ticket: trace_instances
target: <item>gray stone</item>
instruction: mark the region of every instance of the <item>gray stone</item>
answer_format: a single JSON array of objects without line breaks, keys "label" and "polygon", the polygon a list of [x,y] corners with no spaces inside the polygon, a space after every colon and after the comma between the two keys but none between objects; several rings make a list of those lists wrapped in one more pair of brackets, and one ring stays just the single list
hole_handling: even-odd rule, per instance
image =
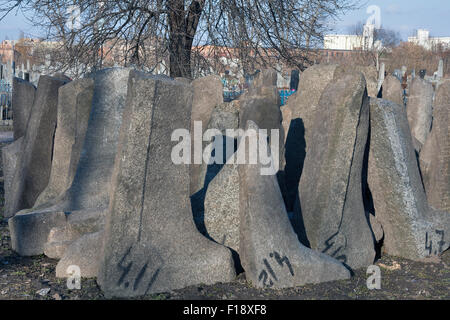
[{"label": "gray stone", "polygon": [[367,87],[368,95],[375,98],[378,96],[378,73],[375,66],[350,65],[340,65],[336,70],[335,74],[335,78],[338,79],[344,74],[351,72],[362,72],[365,78]]},{"label": "gray stone", "polygon": [[377,92],[379,92],[385,80],[385,72],[386,74],[385,67],[385,63],[381,63],[381,65],[379,71],[378,79]]},{"label": "gray stone", "polygon": [[56,277],[61,278],[66,278],[70,276],[67,271],[70,266],[78,266],[81,272],[80,276],[83,278],[95,278],[98,274],[102,245],[102,240],[104,235],[104,231],[100,231],[98,232],[86,234],[79,238],[70,245],[65,252],[64,256],[62,258],[58,263],[56,267]]},{"label": "gray stone", "polygon": [[[431,128],[432,120],[432,108],[433,94],[434,94],[432,85],[419,77],[416,77],[412,82],[409,93],[407,108],[407,115],[412,137],[416,139],[420,144],[421,147],[425,142]],[[415,150],[420,152],[420,148]]]},{"label": "gray stone", "polygon": [[[127,92],[128,75],[131,69],[113,68],[101,70],[90,76],[94,78],[94,92],[87,130],[74,179],[69,189],[60,197],[48,202],[46,206],[20,212],[13,218],[9,220],[11,235],[14,250],[21,255],[38,255],[44,253],[45,244],[52,228],[62,227],[67,223],[67,219],[59,220],[55,224],[47,223],[47,219],[54,222],[55,218],[47,218],[47,216],[59,216],[60,212],[70,213],[76,211],[101,211],[108,208],[111,177],[118,145],[118,138]],[[35,234],[40,234],[39,238],[35,240]]]},{"label": "gray stone", "polygon": [[202,283],[207,284],[231,281],[235,276],[234,264],[231,253],[228,249],[205,238],[196,230],[189,204],[189,168],[187,164],[175,165],[171,159],[172,148],[171,139],[172,132],[177,129],[190,127],[190,113],[192,101],[192,88],[176,81],[164,81],[136,72],[131,72],[127,105],[120,136],[120,145],[114,170],[112,195],[106,224],[104,246],[98,277],[98,282],[107,297],[134,297],[149,293],[162,292]]},{"label": "gray stone", "polygon": [[36,88],[34,85],[27,81],[14,77],[13,81],[12,104],[14,121],[13,123],[14,137],[14,141],[24,136],[25,134],[29,118],[32,108],[35,96]]},{"label": "gray stone", "polygon": [[384,100],[388,100],[400,105],[404,105],[403,98],[403,89],[402,89],[400,81],[395,77],[391,75],[388,75],[384,81],[383,85],[382,86],[382,97]]},{"label": "gray stone", "polygon": [[[191,84],[194,93],[192,105],[191,122],[190,130],[191,134],[194,132],[194,121],[201,121],[203,130],[202,135],[208,125],[212,112],[216,106],[223,103],[223,85],[219,76],[213,75],[194,80]],[[203,188],[203,182],[201,174],[202,164],[193,163],[190,168],[190,195],[194,194]],[[192,143],[192,156],[194,153],[194,143]]]},{"label": "gray stone", "polygon": [[[307,148],[305,162],[299,188],[299,195],[301,211],[296,213],[299,220],[303,219],[306,235],[311,248],[318,250],[338,259],[353,269],[366,267],[374,262],[375,254],[373,235],[369,227],[362,196],[362,171],[364,155],[368,139],[369,123],[369,101],[367,96],[366,85],[363,74],[359,72],[352,72],[335,78],[335,82],[329,84],[322,95],[319,103],[320,113],[316,113],[312,134]],[[303,230],[297,230],[301,234]]]},{"label": "gray stone", "polygon": [[38,88],[36,94],[22,145],[22,149],[19,155],[13,179],[11,185],[10,201],[6,203],[5,210],[6,216],[12,216],[22,209],[32,208],[37,198],[47,185],[49,180],[52,161],[53,147],[53,140],[56,127],[57,117],[58,88],[66,83],[61,80],[47,76],[42,76],[39,80]]},{"label": "gray stone", "polygon": [[94,83],[93,79],[80,79],[65,85],[59,89],[58,104],[57,128],[55,134],[52,167],[48,185],[36,200],[34,207],[46,206],[47,202],[57,198],[63,194],[71,186],[76,171],[86,133],[92,102]]},{"label": "gray stone", "polygon": [[436,93],[433,111],[433,118],[432,129],[420,154],[420,166],[424,185],[429,205],[439,210],[445,211],[450,213],[450,130],[449,126],[450,120],[450,82],[448,81],[440,85]]},{"label": "gray stone", "polygon": [[369,214],[369,219],[371,228],[373,232],[376,242],[378,243],[382,240],[384,236],[384,232],[383,228],[381,224],[378,220],[375,215],[371,214]]},{"label": "gray stone", "polygon": [[389,101],[380,99],[371,99],[370,105],[371,131],[368,172],[368,183],[372,196],[376,217],[383,227],[385,236],[383,244],[386,254],[415,260],[419,260],[427,256],[440,254],[450,246],[450,217],[448,213],[434,210],[428,206],[421,180],[406,113],[404,107]]},{"label": "gray stone", "polygon": [[[14,177],[15,170],[20,153],[22,149],[23,137],[21,137],[14,142],[2,148],[2,159],[4,180],[4,184],[5,206],[9,206],[12,198],[11,191],[11,187],[12,181]],[[7,218],[11,217],[13,215],[4,212],[4,217]]]},{"label": "gray stone", "polygon": [[72,245],[75,241],[84,235],[97,232],[103,230],[105,221],[106,210],[101,211],[93,210],[85,210],[79,211],[72,212],[66,216],[66,222],[61,226],[55,227],[51,229],[44,247],[44,254],[49,257],[55,259],[61,259],[64,255],[68,247]]},{"label": "gray stone", "polygon": [[[255,286],[260,288],[264,287],[281,288],[293,287],[310,283],[316,283],[341,279],[346,279],[350,277],[349,271],[338,261],[326,255],[307,248],[299,242],[290,222],[284,204],[281,192],[275,175],[261,175],[261,164],[254,165],[239,165],[240,197],[240,246],[239,255],[248,280]],[[246,129],[258,130],[258,126],[252,121],[248,121]],[[240,147],[246,141],[242,140]],[[261,146],[269,149],[267,145]]]},{"label": "gray stone", "polygon": [[205,203],[204,222],[208,236],[217,242],[239,252],[239,177],[237,165],[232,165],[226,164],[214,179],[209,184],[205,199]]},{"label": "gray stone", "polygon": [[283,117],[282,124],[286,134],[285,145],[285,163],[283,166],[285,172],[286,190],[286,205],[288,211],[292,211],[298,192],[298,187],[304,164],[304,160],[306,155],[306,148],[309,144],[311,134],[314,130],[313,123],[316,114],[319,110],[319,101],[322,94],[327,85],[333,80],[337,65],[314,65],[305,70],[302,74],[299,85],[298,91],[290,97],[285,107],[282,108]]}]

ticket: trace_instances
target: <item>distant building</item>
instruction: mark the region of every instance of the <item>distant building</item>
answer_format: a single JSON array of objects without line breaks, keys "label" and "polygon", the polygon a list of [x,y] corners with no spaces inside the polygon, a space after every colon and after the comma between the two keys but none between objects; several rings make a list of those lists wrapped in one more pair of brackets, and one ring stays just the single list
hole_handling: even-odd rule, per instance
[{"label": "distant building", "polygon": [[444,48],[450,48],[450,37],[430,37],[430,32],[427,30],[423,29],[419,29],[416,36],[412,37],[408,37],[408,42],[417,44],[429,50],[433,49],[439,46],[441,46]]},{"label": "distant building", "polygon": [[372,50],[375,44],[374,41],[374,34],[375,26],[370,24],[364,26],[363,35],[324,35],[324,49],[329,50]]}]

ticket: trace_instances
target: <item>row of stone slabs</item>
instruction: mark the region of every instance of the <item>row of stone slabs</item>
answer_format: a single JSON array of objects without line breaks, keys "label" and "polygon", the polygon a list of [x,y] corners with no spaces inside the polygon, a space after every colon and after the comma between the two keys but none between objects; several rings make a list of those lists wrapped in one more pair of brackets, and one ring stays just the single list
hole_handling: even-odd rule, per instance
[{"label": "row of stone slabs", "polygon": [[[83,276],[96,276],[106,295],[113,296],[133,296],[185,287],[192,284],[233,281],[235,274],[234,263],[229,249],[202,236],[195,228],[189,204],[193,174],[186,165],[175,165],[169,160],[172,147],[169,142],[174,129],[191,127],[191,119],[211,116],[211,95],[196,95],[196,86],[206,90],[213,79],[201,79],[191,85],[181,79],[175,81],[124,69],[109,69],[70,83],[65,79],[42,77],[36,92],[26,84],[17,85],[17,92],[27,91],[30,114],[23,136],[4,151],[4,158],[15,154],[17,159],[10,181],[6,205],[14,250],[23,255],[45,254],[60,259],[56,275],[65,276],[67,267],[72,264],[81,265]],[[327,134],[315,135],[307,130],[306,139],[313,139],[305,161],[299,194],[302,201],[294,204],[301,212],[311,249],[298,242],[298,223],[290,223],[279,184],[275,176],[260,176],[258,166],[246,165],[238,167],[239,217],[239,256],[248,278],[254,285],[280,288],[347,278],[351,275],[347,267],[356,268],[372,264],[375,255],[373,236],[363,205],[361,186],[363,158],[370,125],[371,131],[371,154],[376,156],[369,158],[369,179],[376,209],[383,225],[389,253],[416,258],[438,253],[448,248],[448,214],[428,207],[419,176],[407,120],[403,109],[394,103],[368,98],[365,80],[360,72],[340,72],[336,81],[325,86],[319,94],[318,107],[328,109],[328,113],[316,114],[311,123]],[[278,107],[271,109],[276,95],[270,74],[263,72],[255,88],[240,103],[240,124],[250,128],[281,128],[281,116]],[[327,72],[311,69],[311,76],[323,76]],[[288,107],[295,109],[295,104],[301,97],[297,96]],[[41,183],[47,176],[48,184]]]}]

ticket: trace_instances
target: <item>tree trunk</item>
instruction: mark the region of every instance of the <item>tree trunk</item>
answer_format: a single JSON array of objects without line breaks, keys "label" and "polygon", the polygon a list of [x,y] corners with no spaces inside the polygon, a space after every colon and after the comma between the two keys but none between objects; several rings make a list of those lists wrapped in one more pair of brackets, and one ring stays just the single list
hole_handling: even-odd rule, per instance
[{"label": "tree trunk", "polygon": [[170,75],[172,78],[179,77],[192,78],[191,61],[191,52],[194,38],[202,11],[204,6],[205,0],[193,0],[186,13],[184,6],[184,0],[169,0],[167,3],[167,8],[169,12],[169,51]]}]

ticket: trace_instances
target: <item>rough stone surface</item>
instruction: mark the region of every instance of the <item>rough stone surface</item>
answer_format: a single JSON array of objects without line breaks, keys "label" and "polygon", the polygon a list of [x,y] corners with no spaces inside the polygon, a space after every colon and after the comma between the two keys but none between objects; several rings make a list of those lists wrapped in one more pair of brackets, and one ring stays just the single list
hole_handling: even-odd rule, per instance
[{"label": "rough stone surface", "polygon": [[[2,159],[4,180],[5,202],[5,206],[9,206],[12,198],[11,191],[11,186],[20,152],[22,151],[23,136],[14,142],[2,148]],[[5,212],[3,214],[6,219],[12,216],[12,215]]]},{"label": "rough stone surface", "polygon": [[206,229],[207,235],[217,242],[239,252],[239,177],[237,165],[225,165],[222,169],[209,185],[205,199],[205,205],[204,222]]},{"label": "rough stone surface", "polygon": [[24,138],[11,185],[11,199],[6,204],[5,208],[6,216],[12,216],[22,209],[32,208],[37,198],[47,185],[49,180],[52,161],[54,132],[56,128],[57,116],[58,88],[67,83],[61,80],[47,76],[41,76],[39,82]]},{"label": "rough stone surface", "polygon": [[35,96],[36,88],[34,85],[27,81],[14,77],[13,80],[12,105],[14,116],[13,128],[14,134],[14,141],[24,136],[25,134],[29,118],[32,108]]},{"label": "rough stone surface", "polygon": [[282,108],[283,118],[282,122],[286,138],[285,141],[285,163],[283,166],[285,173],[286,193],[286,205],[288,211],[292,211],[298,192],[298,186],[303,169],[304,161],[306,154],[306,149],[309,144],[309,138],[314,129],[313,124],[314,118],[317,111],[320,98],[324,90],[333,79],[337,65],[314,65],[305,70],[302,74],[299,85],[298,91],[290,97],[285,107]]},{"label": "rough stone surface", "polygon": [[133,72],[130,77],[127,107],[120,137],[120,145],[115,164],[110,205],[106,224],[103,255],[101,260],[98,281],[106,296],[121,297],[139,296],[148,293],[162,292],[201,283],[208,284],[231,281],[235,276],[234,264],[231,253],[228,249],[207,239],[200,234],[195,227],[189,204],[189,170],[187,164],[176,165],[171,161],[172,144],[170,143],[173,130],[181,128],[189,128],[192,92],[190,87],[175,81],[159,80],[141,73]]},{"label": "rough stone surface", "polygon": [[46,188],[39,196],[34,206],[35,207],[45,206],[48,202],[62,195],[70,186],[74,178],[86,133],[92,102],[94,83],[93,79],[80,79],[65,85],[59,89],[58,104],[57,128],[55,134],[55,139],[53,153],[54,154],[49,182]]},{"label": "rough stone surface", "polygon": [[371,135],[368,172],[368,182],[372,197],[376,216],[383,227],[385,236],[383,244],[386,254],[402,257],[414,260],[418,260],[430,255],[436,255],[447,249],[450,244],[450,215],[446,212],[442,212],[431,209],[428,205],[421,180],[406,113],[404,107],[383,99],[371,99],[370,105],[371,121]]},{"label": "rough stone surface", "polygon": [[[433,94],[434,94],[432,85],[419,77],[413,79],[409,92],[407,108],[407,115],[412,137],[416,139],[420,143],[419,146],[423,146],[430,131],[432,122],[432,108]],[[420,153],[420,149],[417,149],[417,143],[416,145],[416,151]]]},{"label": "rough stone surface", "polygon": [[[364,155],[368,139],[369,121],[369,104],[364,77],[361,72],[353,72],[343,75],[325,89],[319,103],[321,113],[317,113],[314,123],[314,130],[310,138],[310,143],[307,149],[304,168],[299,187],[299,197],[302,211],[296,213],[299,220],[303,220],[308,241],[311,247],[338,259],[353,269],[365,267],[372,264],[375,258],[375,252],[373,235],[369,227],[362,196],[362,171]],[[297,230],[301,234],[303,230]]]},{"label": "rough stone surface", "polygon": [[[201,121],[202,123],[203,132],[206,131],[206,128],[210,120],[211,115],[215,107],[223,103],[223,85],[219,76],[214,75],[197,79],[191,82],[194,94],[192,103],[191,122],[190,129],[191,135],[194,131],[194,121]],[[190,195],[194,194],[203,188],[203,182],[201,175],[202,165],[193,163],[190,168]],[[192,156],[194,151],[194,143],[192,143]]]},{"label": "rough stone surface", "polygon": [[437,90],[434,104],[432,130],[426,141],[424,146],[420,154],[420,166],[424,185],[429,205],[439,210],[445,211],[450,213],[450,82],[446,81]]},{"label": "rough stone surface", "polygon": [[[47,206],[42,206],[38,208],[19,212],[14,218],[9,220],[13,249],[22,255],[38,255],[44,253],[45,244],[52,227],[63,227],[67,222],[67,218],[54,224],[47,222],[47,216],[53,216],[61,211],[67,214],[76,211],[105,210],[108,206],[112,172],[118,145],[118,138],[127,92],[128,75],[131,69],[113,68],[105,69],[90,75],[94,80],[94,92],[87,130],[74,179],[69,189],[61,196],[49,202]],[[35,233],[40,233],[39,239],[35,239]]]},{"label": "rough stone surface", "polygon": [[[272,175],[261,175],[261,164],[255,165],[239,165],[240,197],[240,258],[248,280],[256,287],[265,287],[280,288],[293,287],[310,283],[315,283],[350,278],[350,273],[343,265],[333,258],[307,248],[299,242],[288,217],[276,176]],[[257,125],[252,121],[248,121],[247,129],[259,130]]]},{"label": "rough stone surface", "polygon": [[365,78],[366,82],[367,89],[369,97],[374,97],[375,99],[378,95],[378,73],[375,66],[350,65],[342,65],[337,68],[335,73],[335,77],[340,78],[344,74],[351,72],[362,72]]},{"label": "rough stone surface", "polygon": [[83,211],[75,211],[66,216],[66,221],[64,225],[52,228],[49,233],[46,244],[45,242],[44,254],[49,257],[55,259],[61,259],[64,255],[68,247],[71,246],[73,242],[86,234],[93,233],[103,230],[106,215],[105,211],[87,210]]},{"label": "rough stone surface", "polygon": [[377,243],[381,241],[382,240],[384,236],[384,232],[383,228],[381,224],[378,220],[373,214],[369,214],[369,219],[371,228],[373,232],[375,239]]},{"label": "rough stone surface", "polygon": [[403,105],[403,89],[402,89],[400,81],[395,77],[391,75],[388,75],[384,81],[383,85],[382,86],[382,97],[384,100],[388,100],[400,105]]},{"label": "rough stone surface", "polygon": [[70,276],[67,272],[69,267],[75,265],[80,268],[81,276],[83,278],[95,278],[98,274],[103,235],[103,231],[93,233],[89,233],[84,235],[72,243],[67,249],[63,257],[58,263],[56,267],[56,277],[61,278],[66,278]]}]

